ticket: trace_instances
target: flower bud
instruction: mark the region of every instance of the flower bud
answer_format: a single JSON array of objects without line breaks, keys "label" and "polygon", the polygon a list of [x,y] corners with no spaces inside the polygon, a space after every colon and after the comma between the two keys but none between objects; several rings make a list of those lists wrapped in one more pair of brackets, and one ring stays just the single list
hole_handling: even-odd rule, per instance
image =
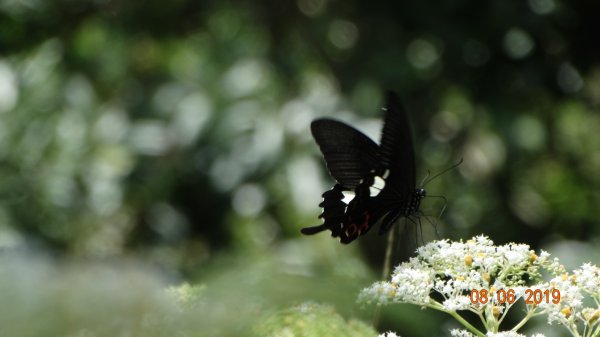
[{"label": "flower bud", "polygon": [[493,315],[496,319],[496,321],[499,317],[501,313],[501,311],[499,307],[498,306],[494,306],[492,310],[492,313]]},{"label": "flower bud", "polygon": [[473,258],[471,255],[466,255],[464,259],[464,261],[466,265],[466,266],[470,267],[472,266]]},{"label": "flower bud", "polygon": [[529,258],[529,262],[532,264],[536,261],[538,257],[535,253],[535,252],[532,251]]}]

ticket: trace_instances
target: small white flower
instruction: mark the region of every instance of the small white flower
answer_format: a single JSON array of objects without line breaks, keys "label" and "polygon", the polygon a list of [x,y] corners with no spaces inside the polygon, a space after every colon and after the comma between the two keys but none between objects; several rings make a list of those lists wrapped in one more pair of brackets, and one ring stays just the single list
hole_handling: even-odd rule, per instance
[{"label": "small white flower", "polygon": [[580,269],[574,271],[573,274],[576,275],[576,282],[587,291],[592,292],[598,292],[600,287],[600,268],[589,263],[584,263]]},{"label": "small white flower", "polygon": [[472,333],[466,330],[452,329],[450,332],[451,336],[454,337],[476,337]]},{"label": "small white flower", "polygon": [[[526,337],[525,335],[517,333],[518,332],[509,331],[505,331],[503,332],[494,333],[488,332],[486,335],[486,336],[491,337]],[[542,334],[535,334],[530,337],[546,337]]]},{"label": "small white flower", "polygon": [[467,310],[474,305],[473,304],[470,299],[469,296],[456,296],[458,297],[449,298],[445,300],[442,304],[446,309],[451,311],[466,310]]},{"label": "small white flower", "polygon": [[493,333],[489,332],[486,335],[486,336],[491,337],[527,337],[524,335],[520,334],[516,332],[508,331],[506,331],[504,332]]},{"label": "small white flower", "polygon": [[378,337],[400,337],[400,336],[393,332],[389,331],[390,332],[386,332],[379,335]]}]

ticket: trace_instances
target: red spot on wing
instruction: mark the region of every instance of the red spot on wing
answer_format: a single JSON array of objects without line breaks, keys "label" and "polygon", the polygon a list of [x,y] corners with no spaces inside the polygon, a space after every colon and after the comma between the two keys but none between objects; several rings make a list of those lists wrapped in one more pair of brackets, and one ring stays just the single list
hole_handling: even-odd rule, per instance
[{"label": "red spot on wing", "polygon": [[370,216],[368,212],[364,212],[363,215],[363,220],[361,225],[358,231],[359,235],[360,235],[365,232],[369,229],[369,224]]},{"label": "red spot on wing", "polygon": [[349,225],[349,227],[346,232],[348,236],[352,236],[357,232],[358,228],[357,228],[356,224],[353,223]]}]

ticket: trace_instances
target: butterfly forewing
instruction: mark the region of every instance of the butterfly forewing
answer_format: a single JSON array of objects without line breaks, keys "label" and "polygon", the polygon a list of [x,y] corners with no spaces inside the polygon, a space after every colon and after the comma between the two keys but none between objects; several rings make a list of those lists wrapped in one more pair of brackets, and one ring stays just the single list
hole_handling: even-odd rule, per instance
[{"label": "butterfly forewing", "polygon": [[409,122],[405,111],[397,95],[388,91],[386,100],[385,119],[380,145],[380,159],[384,168],[390,172],[386,180],[386,187],[377,197],[379,203],[392,209],[382,221],[379,232],[383,233],[390,229],[399,217],[411,213],[415,196],[416,180],[414,150]]},{"label": "butterfly forewing", "polygon": [[391,198],[397,201],[400,198],[411,197],[416,187],[415,159],[411,133],[408,119],[397,95],[392,92],[388,92],[385,113],[385,120],[380,145],[380,160],[383,167],[390,170],[390,174],[386,181],[389,186],[382,194],[381,199]]},{"label": "butterfly forewing", "polygon": [[319,119],[312,122],[311,129],[313,136],[325,158],[326,164],[330,173],[337,182],[348,189],[354,189],[360,182],[367,175],[378,166],[378,147],[376,143],[359,131],[344,123],[335,120],[327,119]]}]

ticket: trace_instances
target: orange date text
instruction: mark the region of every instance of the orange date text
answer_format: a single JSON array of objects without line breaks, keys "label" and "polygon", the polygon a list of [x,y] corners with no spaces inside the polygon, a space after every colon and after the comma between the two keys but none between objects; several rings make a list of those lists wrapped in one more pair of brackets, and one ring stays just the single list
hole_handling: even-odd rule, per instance
[{"label": "orange date text", "polygon": [[[470,301],[474,304],[487,304],[490,300],[495,299],[495,302],[499,304],[512,304],[518,299],[514,289],[507,288],[509,289],[501,289],[491,292],[485,289],[473,289],[469,294]],[[561,296],[559,289],[548,289],[544,290],[538,289],[525,289],[524,300],[526,304],[533,305],[538,305],[542,303],[548,303],[559,304]]]}]

